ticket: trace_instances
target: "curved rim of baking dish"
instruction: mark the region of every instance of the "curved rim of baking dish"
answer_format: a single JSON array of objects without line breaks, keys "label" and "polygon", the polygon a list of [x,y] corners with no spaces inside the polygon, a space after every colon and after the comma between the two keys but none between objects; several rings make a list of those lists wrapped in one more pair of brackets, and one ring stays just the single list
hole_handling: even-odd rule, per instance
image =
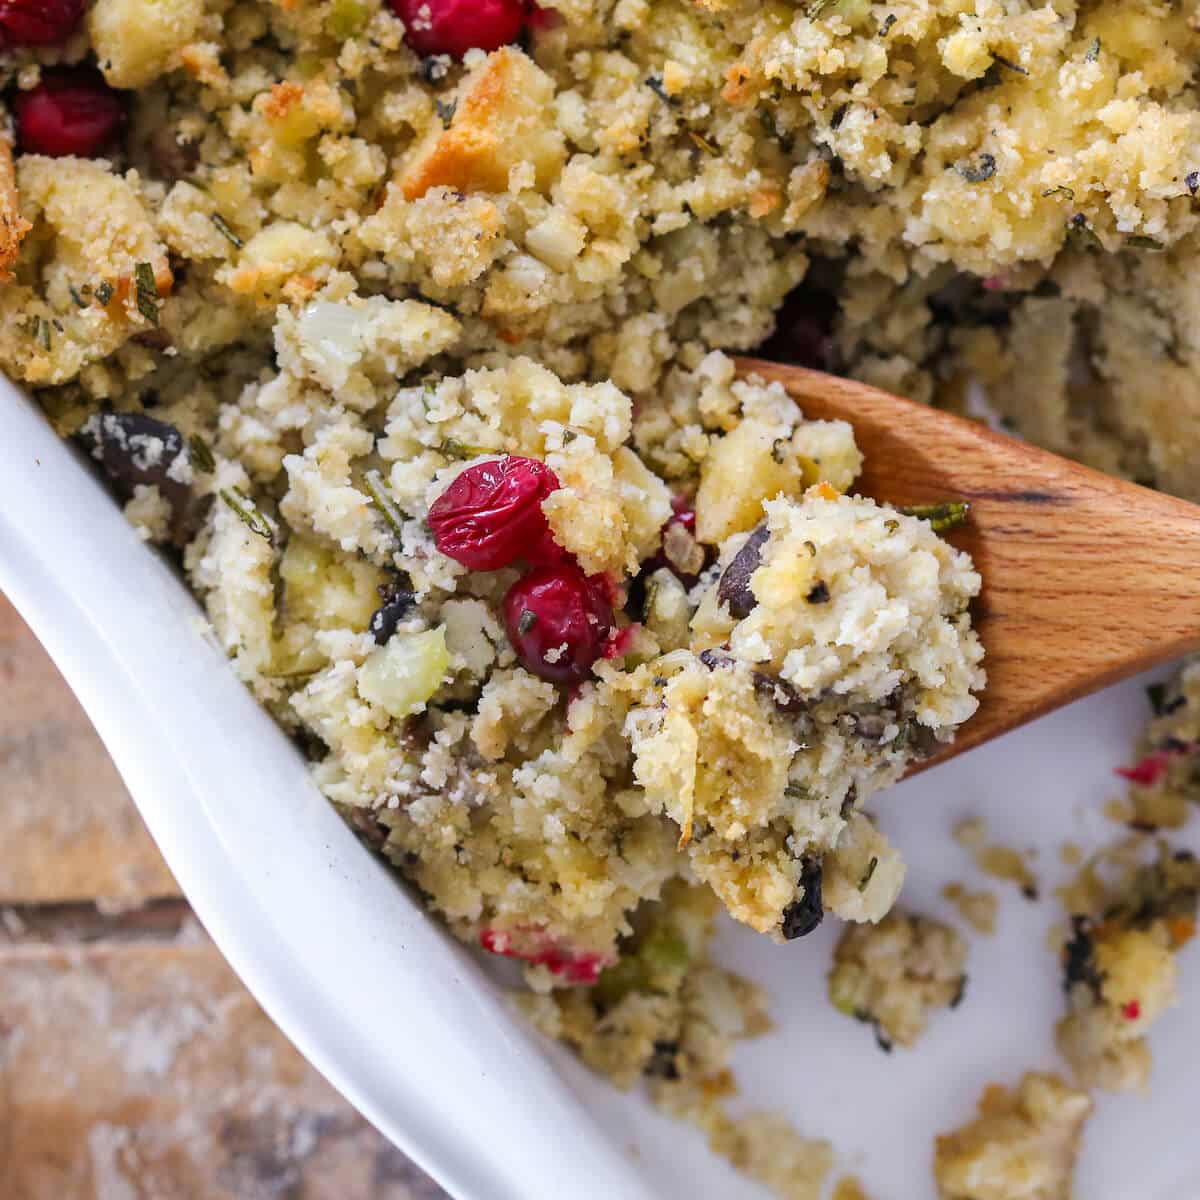
[{"label": "curved rim of baking dish", "polygon": [[0,585],[40,639],[95,724],[165,859],[208,933],[268,1014],[318,1070],[371,1122],[459,1200],[650,1199],[652,1194],[550,1064],[499,989],[355,838],[315,787],[298,752],[237,679],[210,635],[194,600],[167,564],[141,542],[101,484],[19,390],[0,377],[6,425],[0,444]]}]

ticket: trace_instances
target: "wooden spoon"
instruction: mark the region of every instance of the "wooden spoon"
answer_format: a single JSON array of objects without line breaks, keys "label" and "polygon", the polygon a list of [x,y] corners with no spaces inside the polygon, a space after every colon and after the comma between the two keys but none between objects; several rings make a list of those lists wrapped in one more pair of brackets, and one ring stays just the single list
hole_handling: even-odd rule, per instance
[{"label": "wooden spoon", "polygon": [[781,383],[810,418],[840,418],[852,424],[866,467],[854,490],[897,505],[966,499],[971,507],[967,524],[945,536],[971,554],[984,582],[974,610],[974,622],[985,645],[988,681],[978,712],[962,727],[952,745],[922,766],[940,762],[1120,679],[1200,647],[1200,506],[1116,479],[960,417],[893,396],[865,384],[798,367],[741,358],[738,373]]}]

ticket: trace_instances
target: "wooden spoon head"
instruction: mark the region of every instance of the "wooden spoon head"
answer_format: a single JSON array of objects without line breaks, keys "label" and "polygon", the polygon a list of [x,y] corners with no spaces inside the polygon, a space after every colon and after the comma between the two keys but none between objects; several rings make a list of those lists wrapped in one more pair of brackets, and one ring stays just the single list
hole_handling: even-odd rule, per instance
[{"label": "wooden spoon head", "polygon": [[1119,679],[1200,647],[1200,507],[1108,476],[953,414],[898,398],[862,383],[797,367],[740,358],[739,373],[781,383],[809,417],[851,422],[866,464],[855,491],[898,506],[964,499],[972,505],[967,525],[946,535],[953,544],[969,552],[983,578],[983,592],[972,613],[986,650],[987,687],[976,715],[964,725],[953,744],[921,767],[940,762]]}]

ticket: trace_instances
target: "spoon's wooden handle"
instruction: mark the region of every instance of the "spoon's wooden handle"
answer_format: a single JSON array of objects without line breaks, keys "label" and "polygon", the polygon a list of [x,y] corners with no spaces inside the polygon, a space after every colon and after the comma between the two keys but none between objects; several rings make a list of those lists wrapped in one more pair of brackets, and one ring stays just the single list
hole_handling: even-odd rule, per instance
[{"label": "spoon's wooden handle", "polygon": [[948,536],[972,555],[985,583],[975,619],[987,651],[988,686],[979,710],[938,762],[1128,675],[1200,647],[1200,506],[1113,478],[952,414],[900,399],[863,384],[813,371],[744,359],[739,371],[782,383],[809,416],[851,421],[867,463],[857,491],[899,504],[966,498],[972,504],[969,526]]}]

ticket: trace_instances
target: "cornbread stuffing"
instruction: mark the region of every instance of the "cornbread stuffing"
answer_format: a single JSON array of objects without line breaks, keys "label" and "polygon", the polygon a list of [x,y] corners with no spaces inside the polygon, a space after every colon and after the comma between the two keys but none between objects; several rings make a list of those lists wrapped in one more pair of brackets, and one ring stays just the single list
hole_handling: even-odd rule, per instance
[{"label": "cornbread stuffing", "polygon": [[1062,955],[1067,1012],[1055,1028],[1059,1047],[1083,1087],[1113,1090],[1146,1089],[1152,1062],[1145,1034],[1165,1010],[1177,1001],[1175,954],[1195,935],[1197,908],[1200,903],[1200,864],[1190,852],[1174,851],[1160,841],[1150,862],[1136,841],[1119,845],[1086,866],[1067,895],[1073,928]]},{"label": "cornbread stuffing", "polygon": [[1028,1073],[1014,1090],[997,1084],[988,1086],[980,1100],[978,1117],[962,1128],[937,1138],[934,1172],[941,1200],[1070,1200],[1073,1193],[1071,1184],[1082,1131],[1093,1107],[1088,1093],[1074,1089],[1052,1074]]},{"label": "cornbread stuffing", "polygon": [[[763,994],[707,959],[715,909],[782,943],[810,934],[828,911],[848,922],[829,983],[834,1000],[903,1046],[962,992],[964,945],[946,926],[891,910],[905,867],[861,805],[947,741],[974,710],[985,677],[968,610],[981,579],[930,523],[853,493],[862,460],[848,425],[806,419],[779,388],[739,377],[729,353],[758,348],[955,408],[983,380],[1000,415],[1024,436],[1113,472],[1199,498],[1195,247],[1200,186],[1200,0],[895,0],[556,0],[9,0],[0,7],[0,72],[12,137],[0,138],[0,369],[32,391],[57,430],[86,448],[139,533],[178,563],[239,676],[304,750],[323,793],[463,940],[524,964],[533,1020],[623,1087],[646,1078],[658,1103],[701,1126],[714,1148],[782,1196],[811,1200],[833,1167],[833,1152],[769,1115],[732,1116],[731,1043],[767,1029]],[[1186,860],[1167,856],[1137,888],[1165,901],[1080,908],[1063,1047],[1083,1083],[1140,1082],[1140,1032],[1169,995]],[[938,1142],[938,1186],[958,1200],[1065,1198],[1088,1098],[1049,1076],[1028,1076],[1016,1092],[990,1091],[976,1123]],[[1193,797],[1198,673],[1167,686],[1130,777],[1140,826],[1179,826]],[[979,865],[1037,895],[1024,855],[969,834]],[[1136,960],[1161,984],[1130,1025],[1121,973]]]},{"label": "cornbread stuffing", "polygon": [[848,926],[836,948],[828,983],[830,1000],[839,1011],[874,1026],[879,1047],[889,1052],[894,1045],[911,1048],[926,1028],[931,1011],[941,1007],[955,1008],[962,1001],[967,985],[965,966],[968,947],[960,935],[947,925],[926,917],[893,909],[876,924]]}]

